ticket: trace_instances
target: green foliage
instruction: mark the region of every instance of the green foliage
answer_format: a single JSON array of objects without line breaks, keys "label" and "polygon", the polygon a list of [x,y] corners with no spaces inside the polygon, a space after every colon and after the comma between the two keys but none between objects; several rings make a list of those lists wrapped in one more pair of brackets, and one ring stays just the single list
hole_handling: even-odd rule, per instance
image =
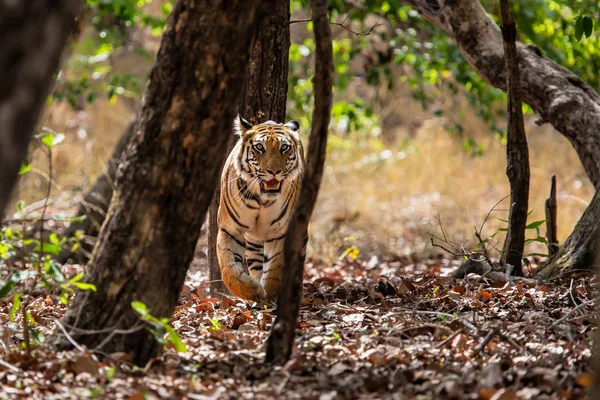
[{"label": "green foliage", "polygon": [[151,15],[147,9],[152,0],[86,0],[85,24],[93,29],[86,29],[76,43],[66,68],[58,75],[56,85],[49,101],[67,101],[72,107],[78,107],[86,102],[90,103],[101,96],[106,96],[112,103],[120,96],[132,98],[140,95],[143,84],[137,75],[126,73],[120,73],[114,69],[113,55],[125,52],[135,52],[151,62],[152,56],[136,41],[131,39],[132,33],[140,29],[149,29],[154,37],[162,34],[167,17],[171,11],[174,1],[164,1],[162,5],[160,15]]},{"label": "green foliage", "polygon": [[[352,76],[348,66],[358,59],[363,67],[362,75],[367,83],[374,86],[392,88],[400,83],[408,84],[415,99],[427,110],[443,95],[452,94],[465,97],[476,112],[498,135],[501,140],[505,140],[505,129],[499,127],[499,117],[506,115],[506,94],[490,86],[470,67],[456,46],[442,30],[423,20],[417,12],[399,0],[365,0],[359,4],[346,0],[330,0],[330,21],[343,22],[358,32],[368,32],[377,20],[387,21],[386,29],[376,29],[367,36],[348,35],[334,39],[335,87],[337,93],[347,89]],[[554,0],[526,0],[512,3],[513,13],[519,32],[519,39],[528,44],[535,44],[549,57],[568,68],[596,89],[600,89],[600,55],[598,37],[594,32],[598,25],[597,5],[588,0],[565,2]],[[312,104],[312,56],[314,44],[312,39],[307,39],[301,44],[292,45],[290,57],[290,113],[305,126],[310,125],[309,117]],[[373,126],[378,124],[376,111],[362,103],[359,98],[346,101],[338,101],[333,108],[333,126],[339,132],[364,129],[373,131]],[[435,115],[444,115],[451,121],[446,127],[449,133],[463,135],[461,121],[448,110],[435,109]],[[464,138],[464,151],[476,156],[482,154],[484,149],[468,138]],[[482,4],[498,23],[498,4],[489,0],[483,0]],[[303,1],[292,1],[292,10],[306,9],[307,3]],[[530,113],[534,110],[524,104],[524,113]],[[403,73],[401,77],[392,73],[399,68]],[[371,124],[364,122],[371,119]]]},{"label": "green foliage", "polygon": [[[69,245],[75,251],[80,244],[81,234],[74,238],[61,238],[55,233],[44,232],[42,222],[45,218],[45,205],[41,216],[31,217],[25,211],[24,203],[20,200],[17,204],[17,212],[10,222],[1,222],[0,227],[0,266],[7,267],[8,274],[0,276],[0,299],[7,298],[12,304],[10,310],[10,320],[14,321],[19,309],[26,320],[25,326],[39,343],[42,339],[35,330],[29,329],[29,325],[36,325],[27,309],[31,291],[40,289],[57,298],[64,304],[68,304],[69,297],[78,289],[83,290],[96,290],[95,286],[90,283],[83,282],[84,274],[78,274],[71,278],[66,277],[63,273],[60,265],[51,257],[61,252],[63,246]],[[52,156],[52,149],[64,140],[64,135],[43,127],[41,132],[35,137],[43,151],[47,152],[49,161]],[[29,223],[40,224],[39,239],[34,237],[25,227]],[[20,174],[25,174],[31,169],[33,165],[25,163],[20,170]],[[24,343],[25,348],[29,349],[29,343]]]},{"label": "green foliage", "polygon": [[141,319],[149,324],[149,330],[161,344],[172,344],[176,351],[181,352],[187,352],[187,348],[185,344],[170,324],[168,318],[159,318],[152,316],[146,304],[138,301],[135,301],[131,303],[132,308],[139,314]]}]

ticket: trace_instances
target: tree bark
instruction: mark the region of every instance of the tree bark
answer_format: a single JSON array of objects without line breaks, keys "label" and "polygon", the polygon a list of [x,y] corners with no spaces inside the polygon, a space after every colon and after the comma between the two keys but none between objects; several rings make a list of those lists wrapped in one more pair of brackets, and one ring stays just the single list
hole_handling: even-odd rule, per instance
[{"label": "tree bark", "polygon": [[[141,321],[131,306],[132,301],[142,301],[154,317],[169,318],[177,302],[218,177],[218,166],[222,163],[243,84],[251,42],[258,24],[259,2],[244,0],[179,0],[175,5],[166,27],[135,129],[135,135],[127,149],[117,173],[116,187],[109,211],[88,266],[88,280],[96,286],[96,291],[81,291],[76,294],[63,320],[75,341],[90,348],[102,347],[103,352],[128,352],[136,364],[143,365],[158,352],[159,346],[150,331],[133,329]],[[58,343],[62,348],[70,346],[63,337]],[[116,333],[115,329],[128,331],[124,334]]]},{"label": "tree bark", "polygon": [[81,246],[81,251],[73,253],[70,245],[65,248],[56,256],[56,260],[60,263],[65,263],[70,259],[77,263],[84,264],[86,263],[93,248],[102,225],[105,219],[113,195],[114,185],[117,170],[124,152],[130,140],[134,135],[135,121],[132,121],[127,127],[116,145],[110,158],[106,164],[103,173],[96,181],[93,186],[84,197],[77,212],[77,216],[86,218],[81,221],[72,222],[67,230],[65,231],[64,236],[68,238],[75,236],[77,231],[82,231],[84,235],[84,239]]},{"label": "tree bark", "polygon": [[59,64],[63,50],[69,37],[76,25],[76,18],[81,5],[80,0],[67,0],[59,2],[47,0],[32,0],[24,2],[0,2],[0,218],[3,216],[18,175],[21,164],[26,155],[29,143]]},{"label": "tree bark", "polygon": [[[600,189],[600,106],[600,97],[593,89],[577,76],[565,68],[545,56],[537,46],[517,43],[517,50],[519,58],[522,100],[529,104],[541,118],[541,122],[549,122],[570,141],[577,153],[587,174],[596,190]],[[484,80],[496,87],[506,91],[506,80],[503,64],[502,38],[500,30],[483,8],[478,0],[451,0],[442,2],[438,0],[404,0],[404,2],[420,12],[424,18],[446,31],[451,38],[455,40],[465,58]],[[547,278],[563,272],[580,269],[590,269],[594,263],[588,262],[596,249],[586,238],[595,237],[597,224],[600,219],[600,196],[596,194],[574,230],[559,251],[538,273],[541,278]]]},{"label": "tree bark", "polygon": [[553,174],[551,181],[551,186],[549,198],[545,202],[546,230],[547,247],[549,256],[552,257],[557,253],[559,246],[557,236],[557,211],[556,188],[556,176]]},{"label": "tree bark", "polygon": [[[290,34],[289,26],[290,14],[290,0],[276,0],[269,2],[264,2],[260,28],[257,32],[252,48],[240,109],[240,115],[253,124],[257,124],[269,120],[284,122],[286,110],[287,91],[288,85]],[[222,280],[216,253],[216,242],[218,230],[217,220],[220,192],[219,186],[217,186],[209,211],[208,240],[208,258],[211,296],[217,296],[228,291]]]},{"label": "tree bark", "polygon": [[587,270],[596,268],[594,262],[598,248],[596,244],[600,239],[600,192],[597,191],[592,200],[571,234],[553,257],[537,271],[536,275],[545,280],[564,274],[580,270]]},{"label": "tree bark", "polygon": [[304,265],[304,247],[306,243],[308,225],[318,194],[325,160],[327,139],[332,104],[333,62],[331,30],[327,16],[327,0],[311,0],[311,8],[316,48],[314,87],[315,105],[313,113],[306,168],[300,195],[289,224],[284,247],[284,264],[288,270],[282,277],[281,286],[279,290],[277,316],[267,343],[266,361],[281,363],[289,360],[292,351],[302,295],[302,284]]},{"label": "tree bark", "polygon": [[510,205],[508,230],[504,244],[501,263],[505,265],[513,265],[515,276],[523,276],[522,261],[525,242],[525,230],[527,221],[530,171],[527,138],[525,133],[522,109],[519,70],[519,63],[516,46],[516,26],[510,13],[509,0],[500,0],[502,20],[502,34],[503,38],[507,81],[508,109],[507,148],[507,166],[506,173],[510,182]]}]

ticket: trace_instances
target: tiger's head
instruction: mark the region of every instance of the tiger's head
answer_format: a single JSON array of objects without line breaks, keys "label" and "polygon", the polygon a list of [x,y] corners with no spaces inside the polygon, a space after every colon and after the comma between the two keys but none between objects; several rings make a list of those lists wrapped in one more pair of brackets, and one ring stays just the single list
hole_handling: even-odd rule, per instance
[{"label": "tiger's head", "polygon": [[239,116],[235,119],[235,131],[240,137],[240,149],[235,165],[237,171],[247,183],[249,188],[266,195],[275,195],[280,193],[285,183],[295,182],[302,175],[304,167],[304,154],[299,135],[299,123],[293,120],[284,124],[268,121],[254,126]]}]

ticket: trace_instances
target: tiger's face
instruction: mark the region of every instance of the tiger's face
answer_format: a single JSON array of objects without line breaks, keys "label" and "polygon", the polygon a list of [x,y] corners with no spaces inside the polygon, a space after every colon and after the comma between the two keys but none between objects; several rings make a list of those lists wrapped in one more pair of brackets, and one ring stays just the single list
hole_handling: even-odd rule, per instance
[{"label": "tiger's face", "polygon": [[241,136],[241,149],[236,164],[236,168],[249,186],[262,194],[273,195],[281,193],[282,187],[286,182],[294,182],[303,172],[304,153],[299,136],[299,125],[295,120],[284,124],[269,121],[253,126],[239,116],[236,124]]}]

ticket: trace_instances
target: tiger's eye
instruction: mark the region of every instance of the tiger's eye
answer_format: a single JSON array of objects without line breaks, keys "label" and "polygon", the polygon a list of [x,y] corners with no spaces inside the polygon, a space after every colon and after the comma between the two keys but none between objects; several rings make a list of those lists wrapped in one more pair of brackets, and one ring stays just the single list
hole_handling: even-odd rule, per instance
[{"label": "tiger's eye", "polygon": [[253,146],[255,150],[260,152],[264,152],[264,148],[262,144],[259,143],[254,145]]},{"label": "tiger's eye", "polygon": [[284,153],[287,152],[290,148],[290,146],[286,144],[283,144],[281,147],[280,151]]}]

